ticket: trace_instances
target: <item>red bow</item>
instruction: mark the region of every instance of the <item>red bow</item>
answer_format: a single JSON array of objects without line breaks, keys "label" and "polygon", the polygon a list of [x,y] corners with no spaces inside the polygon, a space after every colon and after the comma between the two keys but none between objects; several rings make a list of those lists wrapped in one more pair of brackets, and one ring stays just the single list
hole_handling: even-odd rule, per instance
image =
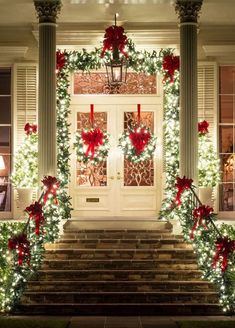
[{"label": "red bow", "polygon": [[57,71],[61,71],[65,65],[65,54],[60,52],[61,51],[57,51],[56,54],[56,69]]},{"label": "red bow", "polygon": [[135,130],[130,132],[129,134],[129,138],[132,144],[135,149],[135,153],[137,156],[141,154],[145,149],[145,146],[149,143],[150,137],[150,133],[144,128],[136,128]]},{"label": "red bow", "polygon": [[185,190],[190,188],[192,184],[193,180],[192,179],[188,179],[184,176],[183,178],[177,177],[175,186],[178,190],[177,192],[175,201],[177,205],[180,205],[181,203],[181,196],[182,194]]},{"label": "red bow", "polygon": [[25,209],[25,211],[29,214],[30,218],[34,219],[35,223],[35,234],[38,235],[39,235],[40,231],[40,225],[43,224],[44,220],[43,212],[42,207],[42,205],[38,202],[37,201],[33,204],[32,204]]},{"label": "red bow", "polygon": [[[83,131],[82,132],[82,138],[84,142],[85,145],[87,145],[86,156],[91,158],[92,160],[95,152],[99,146],[103,144],[104,140],[104,136],[103,132],[100,129],[96,128],[98,129],[91,130],[87,132]],[[91,153],[91,157],[90,155]]]},{"label": "red bow", "polygon": [[19,266],[22,266],[24,258],[27,257],[28,257],[27,263],[30,265],[30,256],[31,258],[30,249],[30,243],[27,238],[27,235],[23,233],[16,235],[8,240],[8,246],[9,250],[18,250],[18,262]]},{"label": "red bow", "polygon": [[214,257],[213,264],[214,269],[216,269],[217,263],[220,257],[222,257],[222,271],[223,273],[226,269],[228,264],[228,257],[231,252],[235,250],[235,240],[231,240],[226,236],[222,238],[220,237],[218,238],[215,245],[216,245],[216,253]]},{"label": "red bow", "polygon": [[57,202],[56,195],[60,184],[56,177],[49,176],[45,176],[42,181],[43,185],[46,187],[46,191],[44,193],[43,200],[44,204],[46,203],[50,194],[54,197],[55,201],[56,204]]},{"label": "red bow", "polygon": [[194,209],[193,213],[194,219],[194,223],[191,231],[190,238],[193,239],[194,237],[194,233],[198,226],[202,225],[206,230],[207,228],[207,227],[203,222],[203,220],[206,220],[210,215],[213,212],[213,208],[212,208],[208,206],[202,205],[195,209]]},{"label": "red bow", "polygon": [[163,68],[167,73],[167,77],[169,77],[171,82],[175,81],[174,80],[174,74],[176,70],[179,70],[179,66],[180,64],[179,60],[179,56],[167,55],[163,57]]},{"label": "red bow", "polygon": [[198,123],[198,130],[199,134],[204,135],[208,133],[208,131],[209,123],[205,120],[203,121]]},{"label": "red bow", "polygon": [[103,47],[101,55],[102,58],[104,55],[106,50],[113,50],[116,48],[127,58],[128,58],[128,54],[124,51],[125,46],[127,43],[127,37],[128,36],[124,35],[124,28],[120,26],[112,25],[105,30],[105,33],[103,43]]},{"label": "red bow", "polygon": [[24,130],[26,133],[26,135],[30,135],[34,133],[37,133],[37,126],[38,125],[34,124],[27,123],[24,128]]}]

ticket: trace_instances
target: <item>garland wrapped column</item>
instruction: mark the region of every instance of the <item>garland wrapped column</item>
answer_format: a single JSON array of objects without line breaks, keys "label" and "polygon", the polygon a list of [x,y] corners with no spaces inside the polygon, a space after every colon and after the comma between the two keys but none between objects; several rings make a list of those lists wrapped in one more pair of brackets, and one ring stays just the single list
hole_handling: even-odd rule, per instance
[{"label": "garland wrapped column", "polygon": [[197,152],[197,122],[198,118],[197,101],[197,21],[203,0],[192,1],[176,0],[175,9],[179,16],[180,20],[180,101],[180,175],[188,178],[192,178],[197,186]]},{"label": "garland wrapped column", "polygon": [[57,162],[56,147],[56,19],[61,7],[61,1],[59,0],[46,1],[34,0],[35,6],[39,20],[39,127],[38,131],[39,135],[39,181],[45,175],[56,175]]}]

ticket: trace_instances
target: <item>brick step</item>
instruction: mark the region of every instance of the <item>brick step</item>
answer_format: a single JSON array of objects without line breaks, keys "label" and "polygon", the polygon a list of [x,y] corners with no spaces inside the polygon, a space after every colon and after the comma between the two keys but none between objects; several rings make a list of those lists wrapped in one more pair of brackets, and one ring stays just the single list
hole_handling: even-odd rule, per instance
[{"label": "brick step", "polygon": [[46,244],[45,246],[47,250],[60,249],[94,249],[92,248],[99,249],[147,249],[151,248],[160,249],[158,248],[171,249],[177,248],[184,249],[192,249],[191,245],[187,244],[181,239],[124,239],[74,239],[64,239],[60,240],[53,244]]},{"label": "brick step", "polygon": [[99,259],[101,260],[93,259],[92,260],[86,259],[65,259],[67,260],[57,259],[54,258],[49,260],[47,258],[43,262],[42,269],[59,269],[57,270],[66,269],[113,269],[164,269],[168,271],[169,269],[184,270],[194,270],[198,269],[197,262],[193,259],[183,259],[185,260],[177,259],[156,259],[152,260],[126,259]]},{"label": "brick step", "polygon": [[154,280],[164,281],[167,280],[178,281],[182,280],[187,281],[194,281],[200,279],[202,274],[199,270],[158,270],[154,269],[142,270],[139,269],[135,270],[96,270],[98,269],[90,270],[64,270],[63,267],[58,270],[40,270],[37,276],[33,279],[40,279],[40,281],[45,280],[50,281],[61,280],[65,281],[96,280],[102,280],[109,281],[120,280],[118,281],[127,280],[131,281]]},{"label": "brick step", "polygon": [[27,292],[54,292],[52,291],[60,292],[104,292],[123,292],[121,291],[130,292],[173,292],[179,291],[186,292],[192,292],[196,291],[200,292],[209,291],[214,291],[211,284],[205,281],[153,281],[149,280],[145,281],[144,280],[140,281],[90,281],[86,280],[82,281],[62,281],[58,280],[52,281],[43,281],[31,281],[28,285]]},{"label": "brick step", "polygon": [[197,257],[195,255],[192,249],[148,249],[147,250],[143,249],[58,249],[56,250],[48,250],[45,254],[45,259],[91,259],[89,260],[96,259],[164,259],[193,259]]},{"label": "brick step", "polygon": [[101,232],[85,231],[87,232],[76,231],[78,232],[72,231],[65,231],[63,235],[61,236],[60,240],[67,239],[156,239],[163,239],[167,238],[182,239],[182,235],[175,235],[171,233],[172,232],[168,230],[166,231],[161,231],[137,232],[132,232],[128,231],[124,232],[111,231],[107,232],[107,231]]},{"label": "brick step", "polygon": [[188,302],[183,303],[179,303],[169,304],[171,303],[142,304],[136,303],[128,304],[130,303],[114,304],[73,304],[53,304],[49,303],[37,304],[24,304],[19,306],[15,313],[17,314],[17,312],[24,315],[42,315],[46,313],[48,315],[58,315],[58,313],[61,315],[87,315],[91,316],[98,315],[135,315],[133,316],[142,315],[222,315],[221,307],[217,304],[204,303],[200,304],[196,304]]},{"label": "brick step", "polygon": [[147,304],[156,303],[179,303],[188,302],[196,304],[199,303],[208,303],[215,304],[218,302],[218,298],[217,293],[213,292],[178,292],[146,292],[108,292],[104,291],[100,292],[50,292],[30,292],[26,291],[23,296],[21,300],[23,304],[52,303],[70,303],[84,303],[88,304],[90,303],[97,304],[114,303],[112,304],[123,303],[143,303]]}]

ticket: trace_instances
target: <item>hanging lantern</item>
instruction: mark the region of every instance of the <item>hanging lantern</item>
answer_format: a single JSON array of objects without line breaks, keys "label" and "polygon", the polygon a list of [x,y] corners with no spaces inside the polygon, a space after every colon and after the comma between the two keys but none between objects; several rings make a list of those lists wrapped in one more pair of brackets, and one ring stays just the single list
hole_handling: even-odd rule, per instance
[{"label": "hanging lantern", "polygon": [[[124,49],[127,42],[127,38],[125,34],[124,35],[124,30],[122,26],[117,26],[116,23],[117,14],[115,14],[115,24],[107,28],[104,38],[103,45],[102,58],[106,50],[112,50],[112,58],[109,62],[105,62],[108,81],[108,84],[112,86],[119,85],[126,82],[126,78],[127,66],[126,59],[128,56]],[[120,58],[120,51],[125,57]]]}]

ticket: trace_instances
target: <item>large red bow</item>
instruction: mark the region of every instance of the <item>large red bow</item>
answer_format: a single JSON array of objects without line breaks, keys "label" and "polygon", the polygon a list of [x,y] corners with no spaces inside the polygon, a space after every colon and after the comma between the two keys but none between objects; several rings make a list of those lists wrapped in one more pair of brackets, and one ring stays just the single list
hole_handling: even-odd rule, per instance
[{"label": "large red bow", "polygon": [[21,267],[22,266],[24,258],[27,257],[27,262],[29,266],[30,264],[30,256],[31,258],[30,249],[30,243],[27,238],[27,235],[23,233],[16,235],[8,240],[8,246],[9,250],[18,250],[18,263]]},{"label": "large red bow", "polygon": [[167,55],[163,57],[163,68],[167,73],[167,77],[169,77],[171,82],[175,81],[174,80],[174,74],[176,70],[179,70],[180,63],[179,60],[179,56]]},{"label": "large red bow", "polygon": [[184,176],[183,178],[177,177],[175,186],[178,190],[177,192],[175,201],[177,205],[180,205],[181,203],[181,196],[182,194],[185,190],[190,188],[192,184],[193,180],[191,179],[189,179]]},{"label": "large red bow", "polygon": [[205,120],[203,121],[198,123],[198,130],[199,134],[204,135],[208,133],[208,131],[209,123]]},{"label": "large red bow", "polygon": [[213,265],[214,269],[216,269],[217,263],[220,257],[222,258],[222,266],[221,268],[223,273],[226,269],[228,264],[228,257],[231,252],[235,250],[235,240],[231,240],[226,236],[224,237],[219,237],[216,242],[216,252],[214,256]]},{"label": "large red bow", "polygon": [[42,181],[43,184],[46,189],[44,192],[43,200],[44,204],[46,203],[48,199],[50,194],[54,197],[55,203],[57,203],[56,195],[60,184],[56,177],[49,176],[45,176]]},{"label": "large red bow", "polygon": [[102,58],[104,55],[106,50],[114,50],[115,48],[119,50],[127,59],[128,55],[124,50],[125,46],[127,43],[127,37],[128,36],[124,35],[124,28],[120,26],[112,25],[105,30],[105,33],[103,43],[103,47],[101,55]]},{"label": "large red bow", "polygon": [[129,134],[129,138],[135,150],[135,154],[138,156],[139,155],[145,150],[145,146],[149,143],[150,137],[150,133],[144,128],[136,128],[135,130],[130,132]]},{"label": "large red bow", "polygon": [[56,54],[56,69],[57,71],[61,71],[65,65],[65,54],[60,52],[61,51],[57,51]]},{"label": "large red bow", "polygon": [[88,131],[89,132],[83,131],[82,132],[82,138],[84,142],[84,143],[87,147],[86,154],[86,156],[91,158],[92,160],[95,152],[99,146],[103,144],[104,140],[104,135],[102,131],[100,129],[96,128],[96,129]]},{"label": "large red bow", "polygon": [[34,219],[35,223],[35,234],[38,235],[40,234],[40,225],[43,224],[44,220],[42,205],[38,202],[37,201],[33,204],[32,204],[25,209],[25,210],[29,215],[31,219]]},{"label": "large red bow", "polygon": [[37,133],[37,126],[36,124],[32,124],[28,123],[26,124],[25,125],[24,130],[26,134],[26,135],[30,135],[34,133]]},{"label": "large red bow", "polygon": [[193,239],[194,237],[194,233],[198,226],[202,225],[206,230],[207,228],[207,227],[204,222],[202,221],[207,219],[213,211],[213,208],[212,208],[208,206],[202,205],[193,210],[194,223],[191,231],[190,238]]}]

